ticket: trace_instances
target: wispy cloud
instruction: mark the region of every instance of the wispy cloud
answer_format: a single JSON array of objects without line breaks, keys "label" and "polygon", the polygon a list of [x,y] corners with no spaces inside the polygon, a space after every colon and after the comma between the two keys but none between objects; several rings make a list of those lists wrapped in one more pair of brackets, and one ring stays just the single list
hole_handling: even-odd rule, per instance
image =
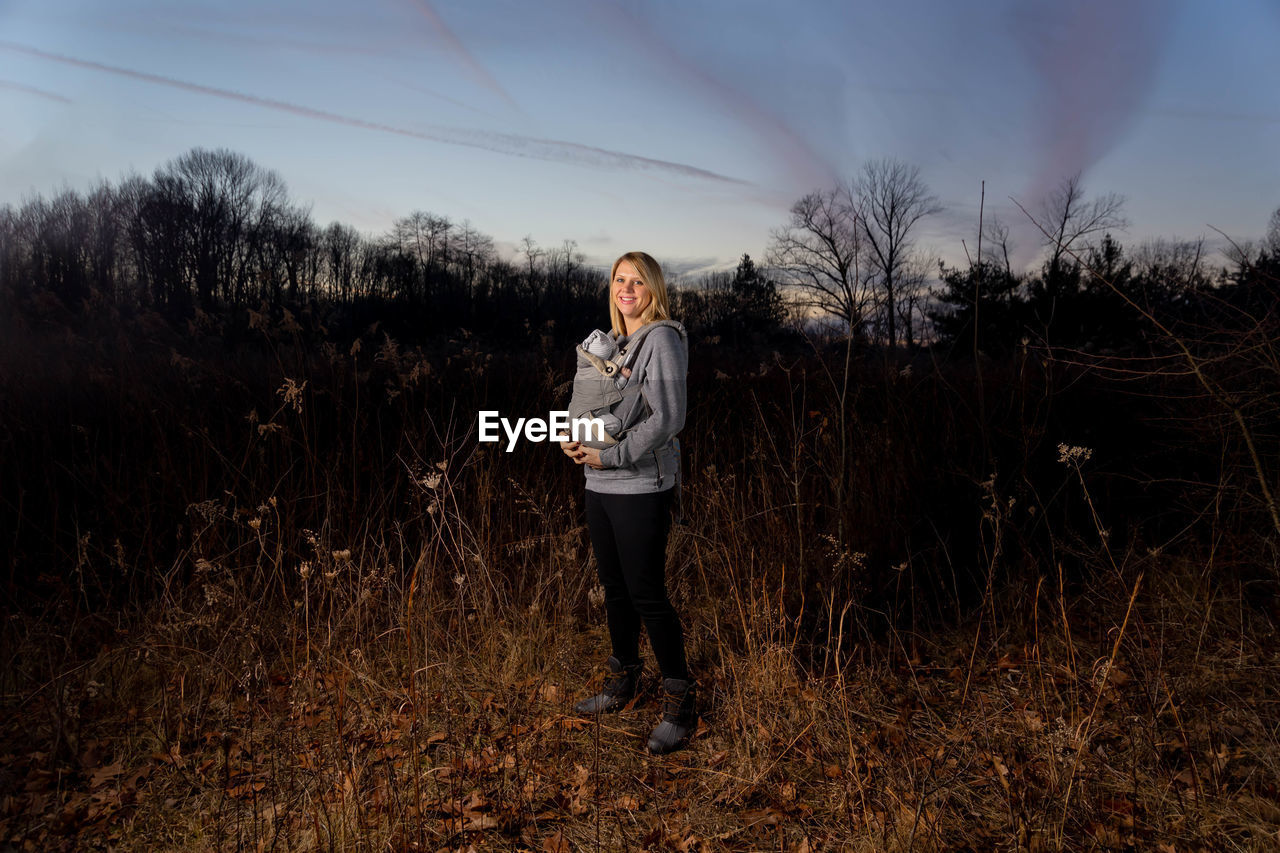
[{"label": "wispy cloud", "polygon": [[644,40],[646,52],[652,55],[664,69],[680,75],[691,89],[699,92],[733,115],[772,151],[786,167],[794,181],[801,185],[817,187],[831,183],[837,178],[836,172],[807,140],[756,99],[707,69],[704,64],[687,56],[675,47],[667,36],[652,25],[649,19],[632,13],[616,3],[587,2],[585,8],[592,13],[604,17],[604,32],[623,32],[639,34]]},{"label": "wispy cloud", "polygon": [[411,0],[412,5],[428,20],[433,29],[441,38],[448,49],[455,57],[481,85],[497,94],[513,108],[520,109],[509,94],[466,47],[441,17],[429,0]]},{"label": "wispy cloud", "polygon": [[1179,5],[1162,0],[1079,0],[1069,4],[1019,5],[1009,19],[1016,39],[1026,48],[1028,61],[1039,79],[1038,120],[1039,165],[1028,189],[1029,198],[1040,199],[1065,177],[1090,168],[1120,140],[1148,95],[1166,38],[1167,25]]},{"label": "wispy cloud", "polygon": [[74,103],[71,99],[59,94],[17,82],[4,80],[0,80],[0,88],[18,91],[38,96],[47,99],[67,104]]},{"label": "wispy cloud", "polygon": [[665,276],[669,279],[677,279],[685,283],[689,283],[697,277],[706,273],[720,271],[731,265],[732,262],[709,256],[697,257],[665,258],[660,260]]},{"label": "wispy cloud", "polygon": [[446,95],[436,90],[387,75],[381,75],[386,79],[412,91],[422,93],[468,111],[491,118],[493,114],[466,102]]},{"label": "wispy cloud", "polygon": [[748,182],[694,166],[564,141],[493,132],[435,126],[424,132],[342,115],[282,101],[185,81],[174,78],[61,55],[14,43],[0,41],[0,49],[37,57],[56,62],[229,100],[237,101],[322,121],[429,141],[474,148],[515,156],[601,168],[652,171],[683,177],[748,186]]}]

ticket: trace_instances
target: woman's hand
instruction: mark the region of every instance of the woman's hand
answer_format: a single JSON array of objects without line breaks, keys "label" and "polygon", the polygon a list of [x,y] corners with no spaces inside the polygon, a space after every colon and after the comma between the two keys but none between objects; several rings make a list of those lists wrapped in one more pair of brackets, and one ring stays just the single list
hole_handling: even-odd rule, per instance
[{"label": "woman's hand", "polygon": [[600,457],[601,451],[597,448],[583,446],[579,448],[578,454],[574,459],[580,464],[585,464],[597,470],[603,470],[604,467]]},{"label": "woman's hand", "polygon": [[598,470],[603,470],[604,466],[600,463],[600,449],[583,446],[581,442],[573,441],[562,441],[560,444],[564,453],[574,460],[575,464],[586,464]]}]

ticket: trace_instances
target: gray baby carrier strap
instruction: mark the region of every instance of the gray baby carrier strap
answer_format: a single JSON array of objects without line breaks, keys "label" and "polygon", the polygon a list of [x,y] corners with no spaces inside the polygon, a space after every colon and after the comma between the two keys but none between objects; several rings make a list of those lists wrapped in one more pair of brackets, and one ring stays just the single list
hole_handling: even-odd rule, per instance
[{"label": "gray baby carrier strap", "polygon": [[687,333],[679,322],[665,320],[650,321],[636,331],[626,344],[620,347],[617,355],[614,360],[606,359],[596,355],[587,350],[580,344],[576,346],[576,352],[606,377],[615,377],[618,372],[631,361],[634,353],[638,352],[644,340],[653,329],[664,326],[674,328],[680,335],[682,339],[687,339]]},{"label": "gray baby carrier strap", "polygon": [[620,361],[623,366],[631,362],[633,354],[639,351],[644,340],[655,328],[666,327],[675,329],[683,341],[687,341],[687,332],[681,324],[675,321],[667,320],[655,320],[646,324],[636,331],[625,344],[619,350]]},{"label": "gray baby carrier strap", "polygon": [[[572,394],[568,405],[570,417],[575,420],[593,417],[595,412],[611,408],[622,400],[623,394],[616,386],[615,380],[622,368],[621,362],[606,359],[591,353],[580,345],[576,348],[577,365]],[[614,437],[601,429],[596,437],[587,441],[588,446],[606,447],[618,443]]]},{"label": "gray baby carrier strap", "polygon": [[616,376],[623,366],[622,362],[617,362],[603,358],[592,353],[585,349],[580,344],[576,347],[578,355],[585,359],[603,375],[612,378]]}]

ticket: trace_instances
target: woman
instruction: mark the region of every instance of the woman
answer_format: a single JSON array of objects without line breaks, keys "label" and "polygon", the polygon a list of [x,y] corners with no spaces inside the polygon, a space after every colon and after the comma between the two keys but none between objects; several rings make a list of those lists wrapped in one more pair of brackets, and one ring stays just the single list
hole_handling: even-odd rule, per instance
[{"label": "woman", "polygon": [[609,307],[614,337],[629,376],[612,413],[622,421],[617,443],[602,449],[571,441],[561,443],[565,453],[584,469],[586,484],[586,515],[600,580],[605,592],[606,614],[613,652],[602,692],[575,705],[580,714],[620,710],[635,696],[642,667],[637,643],[643,625],[663,677],[664,717],[649,737],[648,750],[663,754],[681,747],[697,726],[696,689],[687,667],[681,622],[667,595],[665,580],[666,547],[673,507],[677,505],[680,474],[678,432],[684,424],[686,407],[687,336],[680,324],[670,320],[668,294],[660,265],[645,252],[629,252],[616,260],[610,272]]}]

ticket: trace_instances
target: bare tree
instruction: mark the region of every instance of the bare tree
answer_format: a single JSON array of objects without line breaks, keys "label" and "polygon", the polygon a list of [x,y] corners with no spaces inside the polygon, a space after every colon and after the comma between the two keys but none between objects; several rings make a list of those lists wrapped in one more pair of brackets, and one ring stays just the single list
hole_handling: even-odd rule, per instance
[{"label": "bare tree", "polygon": [[185,260],[188,256],[189,230],[186,225],[191,211],[177,183],[158,174],[153,182],[138,178],[128,183],[123,190],[134,212],[130,224],[130,246],[140,283],[148,291],[152,306],[181,314],[190,308],[193,295],[186,275]]},{"label": "bare tree", "polygon": [[1070,250],[1083,248],[1075,244],[1084,238],[1111,230],[1123,230],[1129,224],[1123,213],[1124,197],[1112,192],[1085,202],[1080,172],[1063,181],[1042,203],[1040,219],[1049,235],[1045,241],[1050,253],[1046,266],[1046,278],[1052,281],[1060,278]]},{"label": "bare tree", "polygon": [[849,201],[847,192],[841,189],[811,192],[792,205],[789,224],[771,233],[772,240],[766,255],[767,265],[800,295],[796,302],[803,308],[815,308],[835,316],[845,323],[851,333],[863,326],[870,297],[866,281],[861,278],[860,251],[860,232],[855,211]]},{"label": "bare tree", "polygon": [[1143,242],[1132,254],[1133,269],[1132,278],[1142,290],[1134,298],[1142,297],[1144,307],[1149,307],[1154,301],[1171,299],[1186,292],[1209,286],[1211,276],[1205,260],[1204,239],[1186,240],[1173,240],[1159,238]]},{"label": "bare tree", "polygon": [[350,226],[335,221],[325,230],[321,239],[323,263],[323,277],[327,284],[329,294],[345,302],[349,300],[354,293],[357,279],[358,263],[357,255],[363,242],[358,232]]},{"label": "bare tree", "polygon": [[1270,216],[1266,234],[1264,238],[1264,247],[1274,260],[1280,257],[1280,206]]},{"label": "bare tree", "polygon": [[16,295],[18,291],[18,282],[22,280],[22,276],[17,270],[24,266],[24,260],[20,242],[18,238],[17,211],[8,203],[0,205],[0,304]]},{"label": "bare tree", "polygon": [[[440,274],[451,260],[452,239],[456,233],[454,224],[446,217],[418,210],[394,222],[388,240],[394,250],[402,256],[397,276],[402,279],[400,286],[425,301],[440,284]],[[403,259],[410,259],[406,265]]]},{"label": "bare tree", "polygon": [[928,290],[926,285],[932,260],[924,253],[919,251],[910,251],[900,267],[895,285],[895,310],[902,323],[902,342],[911,347],[917,342],[917,331],[924,332],[926,317],[922,307]]},{"label": "bare tree", "polygon": [[431,227],[432,214],[417,209],[406,216],[396,220],[392,226],[391,239],[402,252],[413,256],[421,269],[428,268],[433,246]]},{"label": "bare tree", "polygon": [[596,298],[602,283],[607,284],[607,270],[602,276],[589,271],[585,268],[586,258],[584,254],[578,251],[578,243],[573,239],[564,239],[560,248],[549,250],[546,257],[547,278],[546,289],[575,300]]},{"label": "bare tree", "polygon": [[298,206],[290,206],[283,209],[276,218],[267,246],[277,256],[276,261],[283,269],[283,277],[288,287],[289,300],[296,301],[315,296],[315,288],[323,258],[321,236],[312,220],[309,209]]},{"label": "bare tree", "polygon": [[585,262],[585,257],[577,251],[578,243],[571,239],[565,239],[560,248],[550,250],[547,256],[548,275],[559,284],[565,285],[573,275],[575,268]]},{"label": "bare tree", "polygon": [[538,260],[545,254],[544,250],[538,247],[531,235],[526,235],[521,241],[521,252],[525,256],[528,268],[527,275],[529,284],[531,287],[536,277],[536,268]]},{"label": "bare tree", "polygon": [[896,320],[899,309],[899,290],[906,277],[914,241],[912,233],[920,220],[942,209],[921,178],[918,167],[891,158],[868,161],[849,189],[857,215],[857,223],[864,237],[867,257],[881,291],[888,347],[893,348],[897,341]]},{"label": "bare tree", "polygon": [[167,256],[171,251],[178,251],[178,258],[166,257],[162,264],[171,268],[175,259],[185,288],[187,281],[193,286],[199,305],[207,308],[220,297],[238,305],[243,304],[249,284],[262,272],[263,246],[288,203],[284,181],[275,173],[257,166],[245,156],[223,149],[212,151],[196,148],[156,170],[148,200],[143,205],[149,236],[146,242],[150,253]]},{"label": "bare tree", "polygon": [[1007,278],[1013,278],[1013,272],[1010,259],[1011,250],[1010,227],[996,216],[992,216],[984,225],[982,229],[982,238],[985,242],[986,247],[983,251],[983,257],[979,259],[1001,270]]},{"label": "bare tree", "polygon": [[455,226],[448,218],[425,211],[417,210],[393,223],[390,241],[398,251],[412,257],[428,286],[441,269],[452,260],[451,244],[455,231]]},{"label": "bare tree", "polygon": [[454,243],[456,259],[462,273],[468,298],[473,298],[475,278],[478,270],[486,268],[495,257],[493,239],[473,227],[467,219],[458,231]]}]

